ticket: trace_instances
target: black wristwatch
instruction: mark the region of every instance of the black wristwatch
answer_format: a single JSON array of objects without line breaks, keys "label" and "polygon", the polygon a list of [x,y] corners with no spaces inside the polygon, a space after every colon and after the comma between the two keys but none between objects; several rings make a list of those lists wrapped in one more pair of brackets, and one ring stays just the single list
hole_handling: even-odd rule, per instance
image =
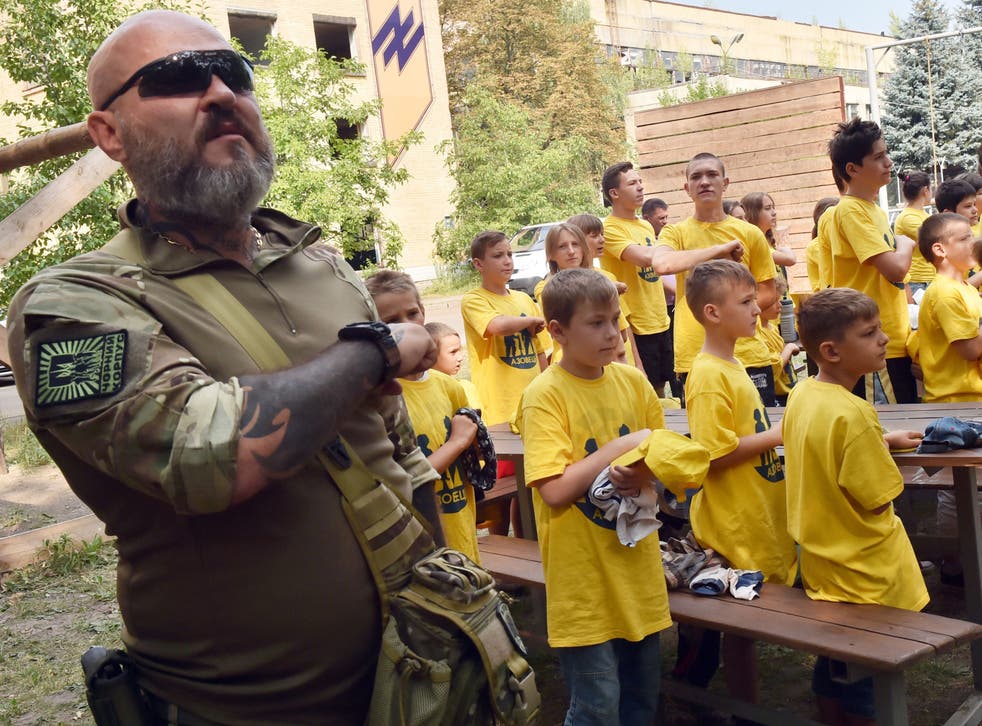
[{"label": "black wristwatch", "polygon": [[382,352],[385,366],[382,382],[386,382],[395,378],[401,364],[401,357],[396,342],[392,336],[390,328],[386,324],[379,321],[369,321],[349,324],[339,330],[337,339],[345,341],[370,341],[375,343]]}]

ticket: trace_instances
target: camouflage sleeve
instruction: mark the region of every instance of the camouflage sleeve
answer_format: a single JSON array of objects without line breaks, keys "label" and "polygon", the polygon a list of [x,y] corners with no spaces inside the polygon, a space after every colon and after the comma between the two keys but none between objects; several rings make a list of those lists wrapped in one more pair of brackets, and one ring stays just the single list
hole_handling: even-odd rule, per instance
[{"label": "camouflage sleeve", "polygon": [[130,487],[170,503],[177,512],[190,514],[220,511],[230,506],[238,441],[238,424],[243,395],[236,381],[216,382],[193,355],[163,334],[160,323],[123,294],[76,281],[40,279],[21,291],[12,303],[8,327],[12,366],[29,425],[54,437],[77,457]]},{"label": "camouflage sleeve", "polygon": [[381,398],[380,408],[389,436],[395,447],[393,458],[410,476],[413,491],[426,482],[437,481],[440,477],[417,444],[417,440],[404,398],[400,396],[385,396]]}]

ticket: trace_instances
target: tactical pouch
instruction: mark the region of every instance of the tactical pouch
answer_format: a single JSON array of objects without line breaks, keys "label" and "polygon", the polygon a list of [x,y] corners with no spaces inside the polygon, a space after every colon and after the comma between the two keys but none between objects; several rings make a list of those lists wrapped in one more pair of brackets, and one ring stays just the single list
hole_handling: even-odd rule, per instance
[{"label": "tactical pouch", "polygon": [[155,726],[157,722],[145,701],[136,679],[135,667],[127,654],[119,650],[109,650],[99,645],[89,648],[81,658],[85,679],[87,701],[97,726]]}]

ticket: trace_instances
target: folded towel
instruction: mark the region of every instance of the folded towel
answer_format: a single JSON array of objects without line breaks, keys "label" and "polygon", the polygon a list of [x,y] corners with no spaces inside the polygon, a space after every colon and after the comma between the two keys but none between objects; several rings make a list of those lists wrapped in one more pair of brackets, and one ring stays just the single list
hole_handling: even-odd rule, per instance
[{"label": "folded towel", "polygon": [[730,572],[730,594],[739,599],[752,600],[760,595],[764,579],[761,571],[733,569]]},{"label": "folded towel", "polygon": [[587,499],[600,510],[608,521],[616,521],[616,533],[621,544],[633,548],[638,541],[656,531],[662,525],[656,516],[658,512],[657,496],[653,487],[649,486],[642,489],[637,497],[622,497],[609,479],[610,467],[606,467],[596,478],[587,492]]},{"label": "folded towel", "polygon": [[707,596],[714,596],[726,593],[730,586],[730,569],[722,566],[712,567],[699,572],[689,583],[690,590],[697,594]]}]

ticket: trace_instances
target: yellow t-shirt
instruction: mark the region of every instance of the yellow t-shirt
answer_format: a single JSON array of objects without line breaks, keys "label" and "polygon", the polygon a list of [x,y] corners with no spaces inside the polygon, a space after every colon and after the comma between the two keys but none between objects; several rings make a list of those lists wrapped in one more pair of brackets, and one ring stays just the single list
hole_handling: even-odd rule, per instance
[{"label": "yellow t-shirt", "polygon": [[[417,442],[424,455],[429,457],[446,442],[450,429],[451,419],[455,411],[467,405],[466,394],[458,382],[438,371],[431,370],[419,381],[400,379],[406,404],[417,438]],[[440,507],[439,515],[448,546],[465,554],[475,562],[480,563],[476,530],[476,497],[472,486],[466,479],[455,461],[434,485],[436,497]]]},{"label": "yellow t-shirt", "polygon": [[[774,449],[734,466],[708,472],[700,491],[693,497],[690,508],[690,519],[695,536],[702,545],[715,549],[737,568],[760,570],[768,581],[791,584],[796,574],[794,543],[788,533],[785,481],[780,458]],[[691,438],[708,449],[713,461],[737,449],[739,438],[770,429],[769,420],[757,390],[742,365],[700,351],[695,359],[685,385],[686,406]]]},{"label": "yellow t-shirt", "polygon": [[485,336],[485,331],[492,320],[500,315],[538,317],[540,313],[534,301],[522,291],[511,291],[506,295],[499,295],[481,287],[468,292],[462,297],[461,306],[472,379],[485,406],[482,417],[488,426],[509,421],[512,417],[525,386],[539,373],[538,354],[544,351],[541,337],[524,330],[505,336]]},{"label": "yellow t-shirt", "polygon": [[848,287],[866,294],[876,302],[879,308],[882,328],[889,338],[887,345],[887,358],[906,357],[906,343],[910,330],[907,302],[903,283],[891,283],[868,260],[876,255],[893,251],[897,246],[885,212],[873,203],[853,196],[843,196],[838,204],[830,210],[831,220],[829,227],[832,254],[831,281],[832,287]]},{"label": "yellow t-shirt", "polygon": [[[666,245],[677,251],[702,249],[739,239],[744,248],[743,263],[749,268],[757,283],[775,278],[775,267],[770,246],[759,228],[742,220],[727,216],[723,221],[715,223],[702,223],[691,217],[676,225],[667,225],[662,231],[658,240],[659,245]],[[674,334],[675,358],[675,371],[688,372],[693,360],[702,348],[705,338],[705,331],[692,314],[685,300],[685,283],[688,272],[681,272],[676,275],[677,285]],[[745,367],[764,367],[770,365],[770,355],[763,343],[754,337],[738,339],[736,347],[736,356]]]},{"label": "yellow t-shirt", "polygon": [[819,259],[821,242],[817,236],[806,245],[806,268],[810,287],[813,293],[821,290]]},{"label": "yellow t-shirt", "polygon": [[900,212],[894,223],[895,234],[910,237],[915,243],[909,274],[910,282],[928,283],[932,281],[936,274],[936,267],[924,258],[917,244],[919,231],[922,224],[930,215],[925,210],[907,207]]},{"label": "yellow t-shirt", "polygon": [[[822,382],[811,377],[794,386],[783,421],[789,533],[800,544],[800,567],[806,592],[812,599],[878,604],[918,611],[927,604],[929,597],[909,538],[891,503],[903,490],[903,479],[883,440],[883,431],[873,407],[841,385]],[[890,505],[878,515],[872,511],[884,505]]]},{"label": "yellow t-shirt", "polygon": [[662,282],[651,267],[639,267],[622,259],[625,250],[630,246],[636,244],[642,247],[652,247],[656,238],[653,229],[647,221],[640,219],[631,220],[608,216],[604,221],[604,250],[600,260],[601,266],[627,285],[627,291],[622,297],[627,299],[630,312],[628,318],[635,333],[644,335],[658,333],[668,329],[669,321]]},{"label": "yellow t-shirt", "polygon": [[818,267],[818,289],[824,289],[831,286],[832,268],[832,255],[830,229],[833,223],[833,216],[830,208],[823,213],[819,219],[817,226],[817,235],[814,241],[816,245],[815,255]]},{"label": "yellow t-shirt", "polygon": [[764,342],[770,352],[774,377],[776,395],[785,396],[789,394],[792,386],[792,381],[789,375],[788,367],[781,364],[781,355],[786,344],[780,332],[772,322],[766,325],[758,318],[757,334]]},{"label": "yellow t-shirt", "polygon": [[926,290],[920,306],[918,319],[919,359],[922,370],[925,390],[924,402],[982,401],[982,378],[979,361],[965,361],[952,345],[953,341],[974,339],[978,334],[982,320],[982,300],[977,289],[967,283],[954,280],[939,274]]},{"label": "yellow t-shirt", "polygon": [[483,411],[483,406],[476,387],[473,382],[467,379],[456,379],[465,391],[468,407],[476,410]]},{"label": "yellow t-shirt", "polygon": [[553,364],[526,389],[518,410],[525,453],[525,477],[531,486],[546,584],[548,638],[552,648],[592,645],[619,638],[634,642],[671,626],[658,537],[655,533],[639,541],[633,549],[620,544],[614,527],[584,495],[566,507],[552,508],[545,504],[534,485],[541,480],[562,474],[569,466],[613,439],[642,428],[664,428],[664,414],[650,384],[641,372],[632,367],[612,363],[596,381],[579,378]]}]

